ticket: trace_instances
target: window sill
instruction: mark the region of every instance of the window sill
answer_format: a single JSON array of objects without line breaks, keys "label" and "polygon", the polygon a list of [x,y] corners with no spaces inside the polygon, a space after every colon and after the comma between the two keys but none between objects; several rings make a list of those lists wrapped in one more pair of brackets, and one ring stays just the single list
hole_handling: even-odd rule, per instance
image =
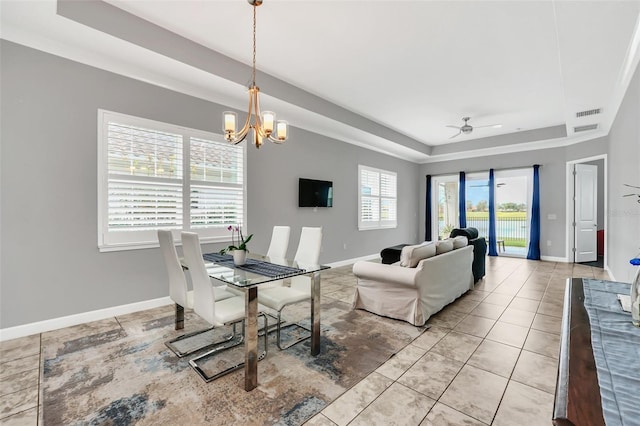
[{"label": "window sill", "polygon": [[[146,249],[159,248],[159,243],[156,241],[148,241],[150,242],[138,243],[115,244],[103,245],[98,245],[99,252],[111,252],[126,251]],[[227,237],[200,237],[200,243],[203,244],[229,243],[231,240]],[[181,246],[182,242],[179,239],[174,241],[175,246]]]},{"label": "window sill", "polygon": [[363,226],[358,227],[359,232],[360,231],[377,230],[392,229],[397,228],[397,225],[390,225],[388,226],[373,226],[361,227]]}]

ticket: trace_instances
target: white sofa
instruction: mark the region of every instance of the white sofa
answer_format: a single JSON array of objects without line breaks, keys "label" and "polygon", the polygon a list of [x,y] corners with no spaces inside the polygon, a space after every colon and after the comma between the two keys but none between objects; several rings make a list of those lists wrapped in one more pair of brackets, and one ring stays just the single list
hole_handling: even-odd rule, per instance
[{"label": "white sofa", "polygon": [[[434,314],[463,294],[474,287],[474,281],[472,272],[473,246],[468,246],[466,238],[457,236],[456,239],[437,243],[428,242],[415,246],[408,246],[403,249],[400,262],[391,265],[362,261],[356,262],[353,267],[353,272],[357,279],[357,285],[352,305],[354,309],[363,309],[376,314],[406,321],[417,326],[423,325]],[[450,248],[455,240],[455,249]]]}]

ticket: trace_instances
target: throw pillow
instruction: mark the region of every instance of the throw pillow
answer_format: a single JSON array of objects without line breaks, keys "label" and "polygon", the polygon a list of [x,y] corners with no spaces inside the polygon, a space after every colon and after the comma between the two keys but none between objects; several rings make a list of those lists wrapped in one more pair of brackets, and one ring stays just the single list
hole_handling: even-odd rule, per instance
[{"label": "throw pillow", "polygon": [[453,250],[458,249],[464,247],[468,245],[468,241],[467,237],[463,236],[457,236],[452,239],[453,243]]},{"label": "throw pillow", "polygon": [[400,262],[400,266],[414,268],[419,262],[421,260],[435,255],[436,251],[436,247],[434,243],[430,241],[428,241],[418,245],[406,246],[402,249]]},{"label": "throw pillow", "polygon": [[438,241],[437,245],[436,246],[436,254],[442,254],[453,250],[453,241],[450,239],[446,239],[444,240]]}]

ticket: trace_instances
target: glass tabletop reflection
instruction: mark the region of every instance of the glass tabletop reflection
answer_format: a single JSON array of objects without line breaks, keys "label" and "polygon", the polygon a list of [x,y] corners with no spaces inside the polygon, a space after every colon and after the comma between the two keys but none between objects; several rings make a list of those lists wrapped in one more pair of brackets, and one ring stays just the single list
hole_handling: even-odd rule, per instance
[{"label": "glass tabletop reflection", "polygon": [[250,253],[247,258],[276,265],[299,269],[297,271],[275,276],[267,276],[254,272],[245,270],[237,266],[228,266],[205,260],[205,266],[210,277],[221,281],[226,284],[230,284],[239,287],[250,287],[269,282],[275,281],[300,275],[304,275],[325,270],[331,267],[318,264],[311,264],[285,259],[276,259],[265,256]]}]

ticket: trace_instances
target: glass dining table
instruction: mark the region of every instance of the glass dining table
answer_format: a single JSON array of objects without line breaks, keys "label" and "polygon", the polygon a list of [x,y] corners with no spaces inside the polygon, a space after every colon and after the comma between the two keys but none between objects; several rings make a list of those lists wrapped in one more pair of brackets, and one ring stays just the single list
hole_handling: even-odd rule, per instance
[{"label": "glass dining table", "polygon": [[245,295],[245,318],[244,343],[245,361],[244,365],[245,383],[245,390],[250,391],[256,388],[258,384],[258,322],[257,318],[258,310],[258,293],[260,285],[275,281],[300,275],[308,275],[311,279],[310,312],[311,322],[311,355],[316,357],[320,352],[320,287],[321,281],[320,272],[331,267],[318,264],[309,264],[283,259],[271,259],[265,256],[250,254],[245,265],[235,266],[229,258],[213,253],[203,255],[208,274],[211,278],[243,291]]}]

